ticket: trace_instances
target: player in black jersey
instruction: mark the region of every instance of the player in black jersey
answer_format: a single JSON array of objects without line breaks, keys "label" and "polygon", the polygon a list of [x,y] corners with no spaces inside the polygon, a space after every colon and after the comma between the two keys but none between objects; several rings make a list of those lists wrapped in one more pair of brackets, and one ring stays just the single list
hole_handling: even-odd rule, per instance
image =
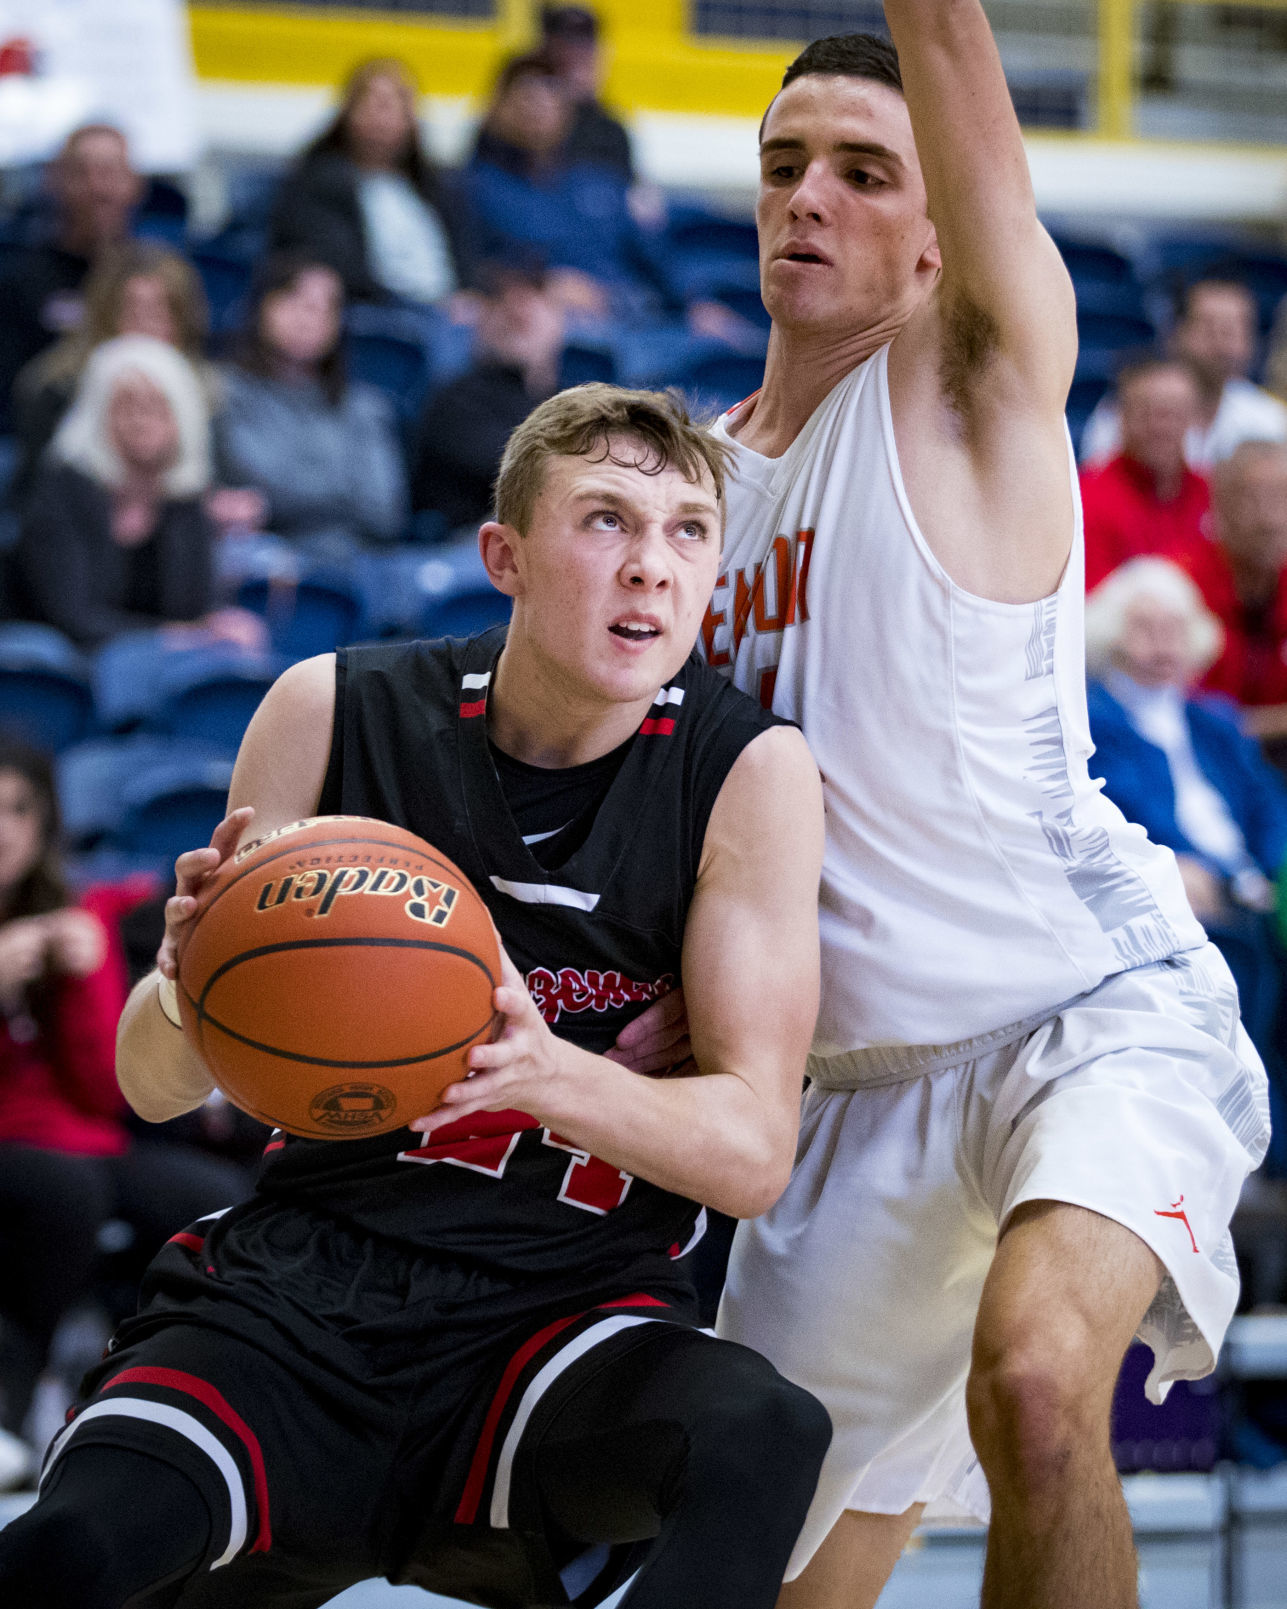
[{"label": "player in black jersey", "polygon": [[[165,1009],[177,944],[202,882],[243,840],[320,811],[378,815],[425,835],[464,869],[489,905],[506,949],[501,1038],[471,1051],[472,1072],[408,1131],[343,1144],[274,1136],[250,1201],[179,1233],[151,1267],[139,1315],[123,1326],[47,1460],[39,1503],[0,1535],[0,1600],[55,1609],[319,1605],[353,1581],[379,1574],[489,1606],[595,1604],[637,1570],[624,1601],[634,1609],[770,1609],[830,1434],[825,1412],[754,1353],[697,1331],[682,1255],[700,1230],[701,1202],[739,1216],[760,1212],[783,1187],[792,1161],[801,1073],[816,1010],[820,787],[804,741],[689,657],[720,561],[721,451],[670,399],[594,386],[553,398],[514,433],[497,486],[498,517],[479,533],[490,574],[515,603],[510,627],[467,642],[373,645],[297,665],[270,692],[242,743],[227,818],[208,848],[181,857],[159,972],[136,987],[121,1024],[119,1078],[136,1111],[160,1121],[204,1101],[212,1080]],[[666,1078],[646,1078],[605,1054],[646,1003],[683,981],[695,1061]]]}]

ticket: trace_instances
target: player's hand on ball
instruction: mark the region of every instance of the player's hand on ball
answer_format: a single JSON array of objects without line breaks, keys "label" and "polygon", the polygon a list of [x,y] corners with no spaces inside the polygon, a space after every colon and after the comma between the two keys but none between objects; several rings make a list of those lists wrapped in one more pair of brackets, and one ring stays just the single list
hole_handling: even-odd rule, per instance
[{"label": "player's hand on ball", "polygon": [[650,1005],[622,1029],[613,1048],[605,1053],[608,1058],[637,1073],[652,1074],[665,1072],[690,1059],[692,1054],[683,988],[677,987]]},{"label": "player's hand on ball", "polygon": [[215,828],[209,845],[180,855],[175,864],[176,892],[167,901],[165,909],[165,934],[157,955],[157,967],[166,978],[177,979],[179,950],[197,909],[197,897],[208,878],[214,875],[233,854],[241,836],[254,814],[253,807],[246,806],[233,811]]},{"label": "player's hand on ball", "polygon": [[427,1134],[478,1111],[517,1109],[539,1117],[543,1093],[558,1075],[560,1043],[541,1016],[519,972],[502,947],[501,954],[502,984],[495,989],[492,1002],[504,1025],[491,1043],[474,1046],[469,1053],[469,1071],[464,1079],[445,1088],[439,1105],[432,1113],[410,1122],[411,1129]]}]

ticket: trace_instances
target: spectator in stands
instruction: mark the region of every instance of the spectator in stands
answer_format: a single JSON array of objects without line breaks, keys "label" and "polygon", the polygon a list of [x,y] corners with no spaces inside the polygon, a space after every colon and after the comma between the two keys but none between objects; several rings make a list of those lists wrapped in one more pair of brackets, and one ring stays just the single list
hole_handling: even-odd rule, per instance
[{"label": "spectator in stands", "polygon": [[1084,469],[1080,475],[1085,527],[1086,583],[1089,590],[1126,560],[1144,554],[1158,554],[1184,564],[1192,548],[1206,544],[1205,522],[1210,499],[1208,482],[1185,464],[1185,439],[1198,415],[1198,389],[1191,368],[1179,358],[1147,358],[1123,368],[1118,377],[1116,391],[1121,423],[1122,450],[1102,466]]},{"label": "spectator in stands", "polygon": [[1190,567],[1208,605],[1224,627],[1224,649],[1206,677],[1205,685],[1243,705],[1245,725],[1263,740],[1276,744],[1287,736],[1287,446],[1276,442],[1245,442],[1214,470],[1211,530],[1214,540],[1201,549]]},{"label": "spectator in stands", "polygon": [[111,890],[76,907],[68,891],[58,855],[58,813],[50,764],[42,754],[0,738],[0,1269],[0,1465],[11,1485],[23,1475],[24,1449],[18,1441],[59,1317],[85,1294],[98,1256],[97,1232],[109,1219],[120,1218],[133,1228],[141,1257],[149,1257],[169,1235],[199,1215],[230,1205],[247,1191],[241,1169],[165,1140],[132,1141],[114,1071],[116,1023],[128,989],[123,959],[110,931]]},{"label": "spectator in stands", "polygon": [[209,329],[208,307],[199,276],[187,260],[167,247],[148,241],[133,241],[107,251],[90,274],[85,284],[85,314],[82,326],[36,357],[20,372],[14,386],[13,409],[19,456],[11,492],[19,501],[30,486],[39,459],[72,400],[82,372],[91,353],[106,340],[129,334],[148,336],[174,346],[187,357],[204,381],[212,407],[216,398],[215,375],[203,358]]},{"label": "spectator in stands", "polygon": [[417,424],[413,461],[413,507],[441,513],[449,530],[478,524],[490,515],[494,479],[509,435],[536,405],[557,391],[564,340],[564,315],[540,268],[490,265],[481,272],[481,305],[476,329],[475,358],[470,369],[430,397]]},{"label": "spectator in stands", "polygon": [[215,430],[217,464],[223,482],[255,490],[263,501],[261,524],[311,562],[345,564],[362,545],[395,541],[403,532],[407,516],[406,474],[392,407],[382,392],[346,379],[342,351],[343,284],[336,270],[298,254],[280,254],[267,260],[256,280],[236,361],[223,371],[224,399]]},{"label": "spectator in stands", "polygon": [[477,223],[481,256],[488,261],[540,253],[551,269],[550,286],[570,311],[594,318],[632,314],[658,305],[679,311],[682,304],[669,284],[660,256],[630,214],[627,180],[610,169],[576,160],[568,147],[576,108],[561,75],[546,55],[530,54],[512,58],[502,67],[470,161],[463,172],[463,186]]},{"label": "spectator in stands", "polygon": [[270,249],[295,249],[333,268],[341,277],[349,297],[380,302],[394,296],[416,303],[438,303],[453,295],[469,276],[470,244],[463,210],[426,154],[416,123],[416,89],[407,65],[395,59],[375,59],[359,65],[348,79],[337,115],[309,145],[277,194],[269,229]]},{"label": "spectator in stands", "polygon": [[1127,562],[1088,597],[1086,611],[1088,701],[1095,752],[1092,768],[1105,779],[1105,793],[1155,841],[1174,850],[1193,910],[1229,961],[1238,983],[1244,1022],[1268,1064],[1278,1062],[1276,1024],[1283,960],[1274,932],[1275,885],[1287,856],[1287,785],[1238,724],[1237,711],[1223,699],[1191,692],[1192,685],[1219,652],[1223,633],[1191,578],[1168,560],[1146,557]]},{"label": "spectator in stands", "polygon": [[627,184],[634,185],[636,177],[629,135],[622,123],[605,108],[600,99],[603,68],[598,21],[593,12],[579,5],[544,5],[540,14],[540,53],[548,59],[561,79],[574,109],[566,144],[567,161],[603,167],[618,174]]},{"label": "spectator in stands", "polygon": [[215,639],[258,651],[266,642],[262,620],[244,611],[215,606],[215,525],[203,502],[210,480],[209,416],[202,384],[188,361],[168,343],[132,334],[102,344],[88,360],[73,405],[56,431],[24,509],[16,554],[21,615],[56,626],[84,648],[94,648],[125,631],[162,627],[173,646]]},{"label": "spectator in stands", "polygon": [[[1199,415],[1186,440],[1186,456],[1191,468],[1206,474],[1244,440],[1287,440],[1287,406],[1247,378],[1257,353],[1257,306],[1248,288],[1236,282],[1212,279],[1194,282],[1183,294],[1168,344],[1171,353],[1189,362],[1199,386]],[[1120,447],[1120,422],[1115,402],[1105,398],[1092,413],[1081,440],[1082,461],[1093,464],[1112,456]]]},{"label": "spectator in stands", "polygon": [[39,352],[61,336],[80,327],[83,317],[83,286],[90,269],[106,249],[124,241],[129,235],[133,212],[141,198],[144,181],[133,168],[124,134],[107,124],[88,124],[72,132],[47,170],[46,180],[53,207],[48,238],[18,256],[0,281],[0,404],[6,405],[17,372]]}]

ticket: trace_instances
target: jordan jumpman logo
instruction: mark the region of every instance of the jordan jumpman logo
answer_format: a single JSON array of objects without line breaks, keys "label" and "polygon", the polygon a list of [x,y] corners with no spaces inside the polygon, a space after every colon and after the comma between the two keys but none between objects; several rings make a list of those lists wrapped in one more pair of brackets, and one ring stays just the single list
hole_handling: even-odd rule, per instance
[{"label": "jordan jumpman logo", "polygon": [[1190,1237],[1193,1252],[1198,1254],[1198,1247],[1186,1214],[1182,1207],[1185,1195],[1181,1194],[1180,1198],[1172,1204],[1171,1210],[1167,1211],[1155,1209],[1155,1215],[1163,1217],[1176,1219],[1182,1222]]}]

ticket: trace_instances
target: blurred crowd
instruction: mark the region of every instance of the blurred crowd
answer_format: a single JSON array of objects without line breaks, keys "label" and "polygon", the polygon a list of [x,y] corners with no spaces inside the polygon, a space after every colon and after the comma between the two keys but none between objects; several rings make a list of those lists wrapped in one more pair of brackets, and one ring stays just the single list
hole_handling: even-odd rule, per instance
[{"label": "blurred crowd", "polygon": [[[767,337],[749,222],[684,210],[638,178],[627,131],[601,102],[602,54],[594,15],[574,5],[543,10],[539,47],[502,64],[467,161],[451,173],[431,161],[418,130],[416,85],[403,63],[377,59],[355,69],[326,128],[213,241],[191,242],[165,188],[135,172],[124,136],[97,123],[74,131],[0,238],[0,827],[0,1487],[29,1473],[33,1399],[61,1321],[89,1296],[110,1318],[165,1235],[244,1192],[259,1131],[224,1107],[144,1134],[123,1107],[113,1077],[114,1028],[130,977],[147,967],[159,936],[165,860],[218,811],[227,760],[255,698],[284,662],[356,634],[465,630],[498,619],[499,601],[472,596],[469,551],[508,434],[535,404],[578,379],[681,384],[713,411],[755,388]],[[1261,300],[1235,275],[1197,275],[1179,289],[1162,344],[1127,353],[1075,426],[1085,518],[1089,703],[1096,772],[1125,813],[1177,853],[1193,908],[1236,972],[1246,1023],[1272,1072],[1277,1104],[1287,1088],[1282,885],[1287,840],[1287,313],[1266,341]],[[119,823],[145,819],[138,783],[183,755],[174,838],[128,838]],[[1283,1300],[1287,1270],[1263,1266],[1251,1279],[1256,1300]],[[217,689],[192,728],[174,713],[193,688]],[[1287,1178],[1287,1113],[1281,1110],[1269,1174]],[[57,768],[20,735],[60,752]]]}]

